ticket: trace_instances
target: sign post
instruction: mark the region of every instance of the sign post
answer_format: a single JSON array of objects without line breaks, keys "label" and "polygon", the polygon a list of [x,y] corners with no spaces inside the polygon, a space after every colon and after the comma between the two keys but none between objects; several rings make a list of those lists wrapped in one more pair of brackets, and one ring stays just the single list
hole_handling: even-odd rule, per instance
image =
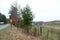
[{"label": "sign post", "polygon": [[11,29],[12,31],[12,19],[10,19]]},{"label": "sign post", "polygon": [[43,22],[40,22],[40,34],[42,37],[42,32]]},{"label": "sign post", "polygon": [[12,31],[12,25],[16,26],[18,30],[18,24],[20,21],[20,19],[18,18],[12,18],[14,19],[10,19],[11,29]]}]

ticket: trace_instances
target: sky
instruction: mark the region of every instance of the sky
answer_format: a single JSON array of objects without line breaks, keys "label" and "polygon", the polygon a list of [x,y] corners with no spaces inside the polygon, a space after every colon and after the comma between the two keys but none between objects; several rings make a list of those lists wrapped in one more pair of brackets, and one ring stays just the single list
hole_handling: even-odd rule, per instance
[{"label": "sky", "polygon": [[17,1],[17,4],[20,5],[21,8],[26,7],[24,6],[29,5],[34,16],[35,16],[33,20],[34,21],[47,21],[60,20],[60,0],[0,0],[0,12],[5,15],[6,15],[7,18],[9,18],[9,14],[8,14],[12,3],[15,1]]}]

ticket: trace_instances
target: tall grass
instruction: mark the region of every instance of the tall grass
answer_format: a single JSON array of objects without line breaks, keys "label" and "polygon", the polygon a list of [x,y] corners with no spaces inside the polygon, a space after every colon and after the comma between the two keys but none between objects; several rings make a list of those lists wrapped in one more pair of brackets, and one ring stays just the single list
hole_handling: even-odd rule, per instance
[{"label": "tall grass", "polygon": [[[60,29],[58,28],[56,28],[57,26],[55,28],[53,27],[42,27],[42,36],[48,37],[46,38],[49,40],[60,40]],[[40,27],[36,27],[36,34],[40,36]],[[34,31],[34,27],[32,27],[32,31]]]}]

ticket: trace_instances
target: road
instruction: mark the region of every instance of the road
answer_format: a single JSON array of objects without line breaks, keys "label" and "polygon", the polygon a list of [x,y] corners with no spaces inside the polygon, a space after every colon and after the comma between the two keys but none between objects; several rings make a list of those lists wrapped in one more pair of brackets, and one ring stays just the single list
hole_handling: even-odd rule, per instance
[{"label": "road", "polygon": [[1,30],[9,26],[9,24],[3,24],[5,25],[0,25],[0,30]]}]

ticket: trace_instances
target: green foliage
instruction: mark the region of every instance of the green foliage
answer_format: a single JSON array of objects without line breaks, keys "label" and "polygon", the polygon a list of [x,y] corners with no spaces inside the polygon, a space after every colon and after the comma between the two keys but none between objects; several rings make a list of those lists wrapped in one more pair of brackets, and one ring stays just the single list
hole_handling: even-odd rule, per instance
[{"label": "green foliage", "polygon": [[26,28],[24,26],[23,19],[20,23],[20,28]]},{"label": "green foliage", "polygon": [[23,21],[22,22],[24,27],[25,29],[26,27],[27,31],[32,24],[33,17],[30,7],[27,5],[24,9],[23,8],[21,12],[22,14],[22,19]]},{"label": "green foliage", "polygon": [[7,20],[6,16],[0,13],[0,21],[4,22],[6,25],[7,22]]},{"label": "green foliage", "polygon": [[24,25],[31,25],[33,18],[32,12],[31,11],[29,7],[27,6],[22,10],[22,14]]},{"label": "green foliage", "polygon": [[5,24],[7,23],[7,19],[5,15],[2,16],[2,17]]}]

